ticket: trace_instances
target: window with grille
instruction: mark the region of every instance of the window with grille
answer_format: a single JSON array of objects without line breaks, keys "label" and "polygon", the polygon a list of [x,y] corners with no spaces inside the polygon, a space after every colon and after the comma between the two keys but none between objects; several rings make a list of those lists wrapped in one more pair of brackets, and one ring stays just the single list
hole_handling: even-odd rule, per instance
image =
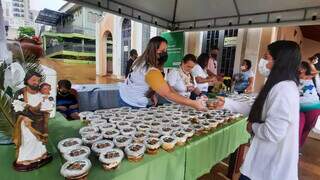
[{"label": "window with grille", "polygon": [[121,52],[121,57],[122,61],[121,70],[122,75],[124,75],[126,70],[127,62],[129,58],[129,53],[131,49],[131,21],[128,19],[124,19],[122,25],[122,35]]},{"label": "window with grille", "polygon": [[231,29],[227,30],[220,30],[208,31],[207,34],[205,41],[205,52],[210,53],[210,50],[215,46],[219,48],[220,50],[217,61],[218,61],[218,73],[223,74],[230,77],[233,75],[234,62],[235,60],[236,46],[231,45],[225,46],[224,42],[226,38],[235,37],[237,37],[238,33],[238,29]]}]

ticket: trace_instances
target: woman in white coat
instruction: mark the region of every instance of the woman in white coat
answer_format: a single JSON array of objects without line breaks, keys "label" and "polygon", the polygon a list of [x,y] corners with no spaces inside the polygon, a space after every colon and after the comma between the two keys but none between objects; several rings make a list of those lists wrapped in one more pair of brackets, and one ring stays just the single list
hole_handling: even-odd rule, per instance
[{"label": "woman in white coat", "polygon": [[259,63],[259,71],[268,78],[265,84],[254,103],[252,107],[243,103],[238,103],[226,98],[223,106],[228,109],[249,115],[247,129],[253,136],[252,141],[244,162],[241,168],[241,175],[240,180],[298,180],[298,159],[299,145],[298,141],[299,129],[299,93],[298,86],[299,80],[298,73],[298,69],[301,58],[300,50],[298,44],[292,41],[276,41],[268,46],[268,50]]}]

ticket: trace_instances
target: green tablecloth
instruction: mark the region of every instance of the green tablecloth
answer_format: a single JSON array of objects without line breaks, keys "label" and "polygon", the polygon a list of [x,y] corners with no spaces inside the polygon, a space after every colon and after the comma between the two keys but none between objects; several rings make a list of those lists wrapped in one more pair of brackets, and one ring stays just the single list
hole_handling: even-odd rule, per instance
[{"label": "green tablecloth", "polygon": [[[104,171],[101,165],[97,158],[91,155],[90,159],[93,165],[90,171],[88,179],[109,179],[120,180],[124,179],[155,180],[173,180],[194,179],[210,171],[211,167],[234,151],[238,146],[248,141],[249,135],[245,130],[246,122],[244,119],[235,122],[224,127],[220,127],[212,133],[208,135],[195,138],[185,146],[176,148],[174,152],[168,153],[162,150],[156,155],[145,155],[143,161],[136,163],[128,162],[125,158],[117,170],[109,172]],[[34,180],[38,179],[53,180],[64,179],[60,174],[60,167],[65,162],[56,148],[57,143],[62,139],[69,137],[79,137],[78,131],[82,124],[78,121],[66,121],[59,113],[55,118],[50,120],[49,125],[49,139],[48,150],[53,154],[54,158],[53,162],[37,170],[30,172],[17,172],[12,169],[12,163],[14,159],[14,145],[8,145],[0,146],[0,179],[9,180]]]}]

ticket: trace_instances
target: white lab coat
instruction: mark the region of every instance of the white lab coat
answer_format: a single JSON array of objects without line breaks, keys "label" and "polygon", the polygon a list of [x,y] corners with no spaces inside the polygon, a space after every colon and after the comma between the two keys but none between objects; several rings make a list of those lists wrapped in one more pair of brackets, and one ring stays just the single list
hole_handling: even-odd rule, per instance
[{"label": "white lab coat", "polygon": [[[241,173],[253,180],[298,180],[298,158],[299,146],[298,142],[299,130],[299,94],[297,85],[292,81],[284,81],[277,84],[272,88],[267,97],[263,109],[262,118],[266,123],[254,123],[252,125],[254,136],[244,162],[241,168]],[[248,115],[251,107],[247,104],[233,101],[229,99],[226,99],[225,108]]]}]

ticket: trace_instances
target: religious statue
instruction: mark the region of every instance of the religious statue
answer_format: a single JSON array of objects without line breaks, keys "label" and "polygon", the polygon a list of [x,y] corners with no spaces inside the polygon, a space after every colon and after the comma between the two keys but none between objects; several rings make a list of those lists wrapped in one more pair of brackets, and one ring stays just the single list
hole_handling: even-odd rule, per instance
[{"label": "religious statue", "polygon": [[24,79],[25,87],[16,92],[13,99],[13,107],[15,114],[16,121],[13,136],[13,141],[16,146],[16,159],[13,163],[14,169],[18,171],[30,171],[41,167],[52,161],[52,156],[48,152],[45,145],[48,140],[48,121],[50,112],[55,107],[53,99],[50,95],[51,87],[49,84],[45,83],[41,84],[42,75],[34,71],[28,71]]}]

